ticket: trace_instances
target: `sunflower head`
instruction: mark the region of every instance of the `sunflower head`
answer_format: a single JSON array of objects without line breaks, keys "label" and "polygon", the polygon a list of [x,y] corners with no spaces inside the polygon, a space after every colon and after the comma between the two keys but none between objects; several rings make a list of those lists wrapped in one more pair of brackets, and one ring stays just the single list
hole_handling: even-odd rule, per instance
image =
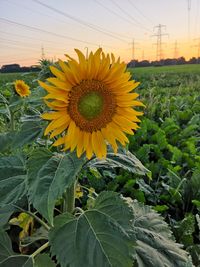
[{"label": "sunflower head", "polygon": [[15,90],[19,96],[20,95],[22,97],[26,97],[30,95],[31,92],[29,88],[31,88],[22,80],[16,80],[14,84],[15,88]]},{"label": "sunflower head", "polygon": [[78,61],[66,55],[68,61],[66,62],[59,60],[59,69],[53,66],[50,67],[51,71],[55,77],[46,79],[48,83],[38,82],[48,93],[44,98],[46,104],[53,111],[42,114],[42,118],[50,121],[44,133],[46,135],[50,134],[50,138],[57,137],[54,146],[62,145],[64,150],[70,149],[72,151],[76,148],[78,158],[85,152],[88,159],[94,154],[99,158],[105,158],[107,151],[107,143],[111,145],[116,154],[120,142],[124,147],[129,141],[126,134],[134,134],[134,131],[140,127],[136,124],[141,121],[137,118],[143,113],[133,109],[137,106],[144,106],[141,102],[136,100],[139,94],[132,92],[140,83],[130,80],[131,74],[126,71],[126,65],[118,59],[116,60],[113,54],[105,54],[100,47],[95,53],[90,53],[87,59],[80,50],[75,49],[78,56]]}]

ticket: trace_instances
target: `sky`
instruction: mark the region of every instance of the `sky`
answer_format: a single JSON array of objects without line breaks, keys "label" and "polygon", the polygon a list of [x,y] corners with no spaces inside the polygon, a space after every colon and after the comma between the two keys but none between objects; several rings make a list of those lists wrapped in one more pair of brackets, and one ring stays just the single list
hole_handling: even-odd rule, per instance
[{"label": "sky", "polygon": [[68,54],[73,57],[75,56],[74,47],[82,50],[86,55],[88,51],[95,51],[98,47],[102,47],[105,52],[112,53],[127,63],[132,59],[145,60],[156,60],[156,51],[158,38],[159,24],[161,24],[162,58],[170,58],[183,56],[187,59],[194,56],[200,55],[200,0],[0,0],[0,66],[7,64],[18,63],[22,66],[27,66],[37,64],[42,57],[55,60],[59,58],[64,59],[64,54]]}]

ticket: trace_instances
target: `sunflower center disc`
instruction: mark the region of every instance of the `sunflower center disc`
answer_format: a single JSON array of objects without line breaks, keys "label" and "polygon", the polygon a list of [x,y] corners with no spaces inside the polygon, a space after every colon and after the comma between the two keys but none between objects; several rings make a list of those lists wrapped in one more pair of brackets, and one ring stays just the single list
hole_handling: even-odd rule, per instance
[{"label": "sunflower center disc", "polygon": [[102,128],[106,127],[107,124],[112,121],[112,118],[116,111],[116,100],[114,95],[105,84],[100,81],[94,80],[84,80],[78,85],[73,87],[70,93],[69,103],[68,108],[68,113],[72,119],[80,129],[87,132],[91,132],[99,130]]},{"label": "sunflower center disc", "polygon": [[103,106],[103,99],[102,95],[97,92],[93,91],[86,94],[81,97],[78,104],[78,109],[81,115],[88,120],[91,120],[95,118],[99,115],[101,114]]}]

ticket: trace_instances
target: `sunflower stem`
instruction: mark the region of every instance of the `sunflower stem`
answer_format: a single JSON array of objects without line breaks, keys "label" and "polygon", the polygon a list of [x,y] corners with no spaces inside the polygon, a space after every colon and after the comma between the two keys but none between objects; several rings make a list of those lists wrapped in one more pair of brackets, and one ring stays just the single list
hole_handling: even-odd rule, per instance
[{"label": "sunflower stem", "polygon": [[49,242],[46,243],[37,249],[31,256],[33,258],[38,255],[38,254],[44,250],[49,246]]},{"label": "sunflower stem", "polygon": [[10,112],[10,127],[11,131],[14,131],[15,126],[14,121],[14,114],[11,110]]},{"label": "sunflower stem", "polygon": [[65,193],[64,194],[63,198],[64,198],[63,208],[63,212],[68,212],[72,214],[75,208],[75,196],[76,184],[76,180],[71,186],[67,188]]}]

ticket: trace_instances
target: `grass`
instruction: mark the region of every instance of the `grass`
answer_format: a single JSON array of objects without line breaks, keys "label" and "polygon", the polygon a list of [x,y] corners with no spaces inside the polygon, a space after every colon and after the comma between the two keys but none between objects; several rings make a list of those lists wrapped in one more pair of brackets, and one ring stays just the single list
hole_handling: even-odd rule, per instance
[{"label": "grass", "polygon": [[165,66],[153,67],[155,66],[147,67],[143,67],[131,68],[128,70],[132,72],[135,74],[146,73],[150,74],[151,73],[173,73],[171,74],[185,73],[200,74],[200,65],[198,64],[184,64],[186,65],[181,65]]}]

